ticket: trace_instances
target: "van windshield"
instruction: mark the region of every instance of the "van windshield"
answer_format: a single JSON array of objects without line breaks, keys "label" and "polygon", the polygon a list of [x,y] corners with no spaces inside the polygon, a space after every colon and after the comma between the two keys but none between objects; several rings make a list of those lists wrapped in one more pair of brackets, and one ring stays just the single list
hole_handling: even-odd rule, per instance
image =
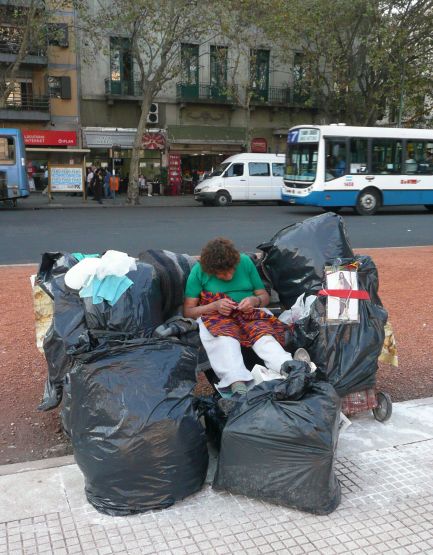
[{"label": "van windshield", "polygon": [[223,163],[219,165],[218,165],[215,170],[211,173],[209,177],[213,177],[222,175],[225,170],[227,169],[230,164],[231,163]]}]

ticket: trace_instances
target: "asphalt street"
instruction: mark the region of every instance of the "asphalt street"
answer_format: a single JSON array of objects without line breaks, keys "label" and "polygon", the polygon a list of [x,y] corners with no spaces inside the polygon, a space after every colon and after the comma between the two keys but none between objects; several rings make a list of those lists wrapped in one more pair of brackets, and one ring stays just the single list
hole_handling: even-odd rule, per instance
[{"label": "asphalt street", "polygon": [[[260,243],[268,241],[278,230],[291,224],[322,213],[318,208],[289,207],[269,205],[233,205],[225,208],[205,207],[200,205],[157,207],[144,206],[131,208],[117,207],[38,210],[0,210],[1,245],[0,250],[0,264],[39,262],[42,253],[48,251],[89,252],[102,252],[108,249],[121,250],[133,255],[150,248],[163,248],[177,252],[198,253],[205,241],[219,235],[230,237],[241,251],[253,251]],[[345,220],[353,248],[361,248],[433,245],[433,215],[422,208],[384,209],[376,216],[364,217],[355,215],[352,209],[344,209],[341,213]]]}]

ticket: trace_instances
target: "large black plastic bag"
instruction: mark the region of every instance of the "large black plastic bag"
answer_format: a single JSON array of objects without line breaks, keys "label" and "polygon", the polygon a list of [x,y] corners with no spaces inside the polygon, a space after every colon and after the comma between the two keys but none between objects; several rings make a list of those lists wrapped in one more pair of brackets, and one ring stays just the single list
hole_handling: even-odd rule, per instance
[{"label": "large black plastic bag", "polygon": [[318,376],[328,379],[333,385],[340,396],[344,396],[350,393],[367,389],[375,386],[378,361],[384,340],[384,329],[387,319],[387,312],[382,306],[378,293],[378,276],[376,266],[369,256],[356,256],[355,259],[344,260],[343,263],[355,261],[359,263],[358,278],[358,289],[368,291],[371,300],[359,300],[359,322],[328,323],[326,319],[326,297],[320,297],[312,304],[309,316],[296,322],[294,326],[293,340],[296,345],[306,348],[317,367]]},{"label": "large black plastic bag", "polygon": [[112,515],[126,515],[167,507],[200,489],[206,476],[208,457],[205,434],[194,408],[194,400],[191,392],[195,384],[197,349],[174,340],[140,339],[97,350],[80,357],[70,374],[70,387],[69,412],[63,416],[70,430],[75,458],[85,477],[85,488],[87,499],[98,511]]},{"label": "large black plastic bag", "polygon": [[90,341],[85,321],[83,304],[77,292],[70,289],[65,285],[64,278],[66,272],[76,264],[77,260],[69,254],[55,253],[44,253],[36,279],[36,283],[54,300],[53,319],[44,339],[43,346],[48,368],[48,377],[46,382],[42,402],[37,409],[45,411],[58,407],[62,399],[63,382],[65,374],[69,371],[73,364],[73,355],[90,350]]},{"label": "large black plastic bag", "polygon": [[163,322],[161,292],[159,280],[153,267],[147,263],[136,261],[137,270],[129,272],[126,276],[134,282],[112,307],[106,300],[98,304],[93,304],[91,296],[83,299],[86,324],[92,336],[98,339],[105,338],[128,339],[150,336],[153,330]]},{"label": "large black plastic bag", "polygon": [[301,294],[305,292],[309,293],[319,290],[322,286],[324,265],[329,259],[353,257],[343,218],[333,213],[326,213],[289,226],[279,231],[268,243],[264,243],[258,246],[265,254],[262,264],[264,274],[277,292],[280,300],[285,308],[290,308]]},{"label": "large black plastic bag", "polygon": [[219,490],[226,490],[234,494],[239,494],[317,514],[328,514],[338,506],[341,498],[340,485],[334,473],[334,457],[337,443],[340,407],[340,399],[331,385],[325,382],[311,382],[302,398],[296,401],[284,397],[284,384],[279,380],[262,383],[249,392],[246,400],[233,409],[224,428],[217,470],[213,487]]}]

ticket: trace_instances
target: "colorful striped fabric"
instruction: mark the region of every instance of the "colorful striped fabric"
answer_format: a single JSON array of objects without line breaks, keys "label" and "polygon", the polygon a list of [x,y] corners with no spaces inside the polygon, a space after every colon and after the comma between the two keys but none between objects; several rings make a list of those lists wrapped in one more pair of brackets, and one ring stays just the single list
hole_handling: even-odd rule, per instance
[{"label": "colorful striped fabric", "polygon": [[[218,313],[200,317],[208,330],[213,336],[227,336],[235,338],[240,342],[242,346],[250,347],[259,339],[264,336],[271,335],[284,347],[286,343],[286,336],[290,328],[274,316],[261,309],[254,309],[251,314],[247,314],[234,310],[230,316],[224,316]],[[199,305],[205,305],[224,298],[229,298],[227,295],[219,293],[201,292]]]}]

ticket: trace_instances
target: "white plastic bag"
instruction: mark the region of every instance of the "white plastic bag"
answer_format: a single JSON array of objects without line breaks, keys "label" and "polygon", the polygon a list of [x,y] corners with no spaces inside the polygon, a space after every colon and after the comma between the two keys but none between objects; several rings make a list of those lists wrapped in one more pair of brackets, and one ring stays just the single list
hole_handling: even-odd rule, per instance
[{"label": "white plastic bag", "polygon": [[279,316],[279,320],[287,324],[295,323],[297,321],[309,315],[311,306],[317,298],[315,295],[311,295],[305,298],[305,293],[302,293],[297,299],[294,305],[289,309],[285,311]]}]

